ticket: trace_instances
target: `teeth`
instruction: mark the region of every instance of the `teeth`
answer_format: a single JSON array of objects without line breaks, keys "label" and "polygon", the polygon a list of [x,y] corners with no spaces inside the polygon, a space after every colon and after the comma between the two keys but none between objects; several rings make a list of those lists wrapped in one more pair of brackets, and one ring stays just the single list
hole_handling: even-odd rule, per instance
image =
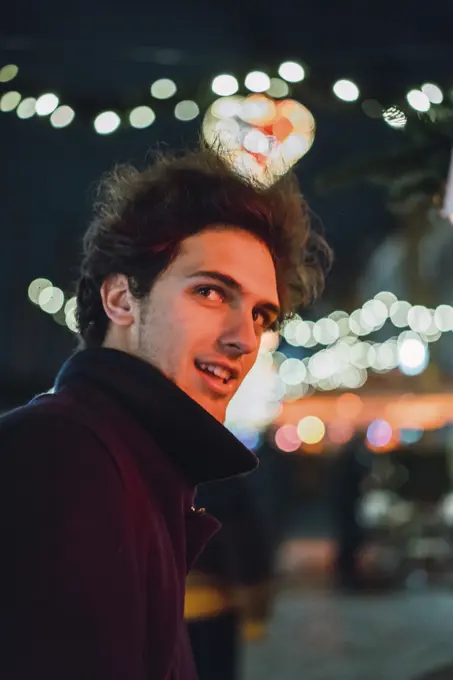
[{"label": "teeth", "polygon": [[202,370],[210,372],[214,374],[218,377],[224,380],[224,382],[228,381],[231,377],[230,372],[226,369],[216,366],[208,364],[200,364],[200,367]]}]

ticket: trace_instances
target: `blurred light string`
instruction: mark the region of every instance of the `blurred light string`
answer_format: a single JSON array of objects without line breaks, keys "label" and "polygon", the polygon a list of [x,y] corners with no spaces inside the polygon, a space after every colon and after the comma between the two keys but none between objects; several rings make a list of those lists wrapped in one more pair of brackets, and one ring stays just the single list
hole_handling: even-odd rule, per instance
[{"label": "blurred light string", "polygon": [[[66,127],[79,117],[90,120],[93,131],[105,136],[125,127],[143,129],[152,125],[158,115],[167,118],[170,114],[183,123],[194,120],[199,116],[201,106],[207,109],[212,103],[214,96],[230,96],[239,92],[261,92],[273,98],[295,97],[300,100],[311,99],[310,93],[316,88],[316,79],[305,64],[287,60],[276,67],[269,67],[269,72],[250,70],[241,81],[233,73],[222,73],[202,81],[201,95],[199,81],[178,83],[165,74],[150,84],[149,89],[128,106],[118,106],[118,102],[106,97],[104,109],[100,110],[98,102],[82,102],[68,95],[62,104],[58,95],[52,92],[38,93],[36,85],[31,93],[28,84],[20,88],[21,70],[16,64],[7,64],[0,68],[0,84],[4,89],[0,102],[0,111],[6,113],[14,112],[22,119],[38,117],[49,121],[52,126],[57,129]],[[361,98],[360,87],[351,79],[343,78],[332,82],[324,94],[338,100],[340,108],[354,106],[359,102],[364,114],[372,118],[379,118],[396,130],[403,130],[410,116],[419,117],[422,112],[429,115],[431,121],[437,117],[436,107],[444,102],[444,92],[440,86],[429,81],[390,101],[380,102],[376,99]],[[322,93],[319,85],[317,95]]]},{"label": "blurred light string", "polygon": [[[270,403],[274,404],[283,401],[294,401],[308,394],[314,390],[325,391],[336,389],[359,389],[367,380],[369,370],[382,375],[398,368],[407,375],[416,375],[426,368],[429,361],[429,345],[438,340],[445,333],[453,330],[453,307],[442,303],[434,310],[397,299],[393,293],[383,290],[350,314],[343,311],[335,311],[315,321],[305,321],[297,314],[282,326],[280,334],[290,346],[309,348],[322,347],[308,356],[301,359],[287,356],[279,347],[279,337],[277,333],[270,343],[264,343],[262,349],[261,372],[251,374],[246,388],[256,396],[264,387],[264,380]],[[72,295],[67,295],[47,278],[38,278],[31,282],[28,288],[28,299],[61,325],[76,333],[76,298]],[[373,342],[365,337],[381,329],[387,321],[399,329],[399,333],[381,342]],[[264,411],[264,421],[273,407]]]}]

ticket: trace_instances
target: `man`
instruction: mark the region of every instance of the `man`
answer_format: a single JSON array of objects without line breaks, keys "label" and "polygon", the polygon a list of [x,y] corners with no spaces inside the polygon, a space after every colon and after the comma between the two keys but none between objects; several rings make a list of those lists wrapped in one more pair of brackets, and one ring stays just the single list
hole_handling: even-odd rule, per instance
[{"label": "man", "polygon": [[238,175],[210,151],[205,150],[161,158],[142,172],[128,166],[116,169],[102,181],[93,219],[84,240],[84,254],[77,291],[77,315],[81,347],[61,369],[51,394],[41,396],[6,416],[0,424],[0,476],[2,560],[0,623],[0,677],[4,680],[42,677],[51,680],[191,680],[196,676],[184,621],[184,590],[187,571],[219,525],[215,519],[193,506],[197,484],[249,472],[256,466],[256,458],[225,429],[222,423],[228,403],[255,361],[263,333],[320,290],[328,249],[322,238],[312,233],[295,178],[290,176],[267,190]]}]

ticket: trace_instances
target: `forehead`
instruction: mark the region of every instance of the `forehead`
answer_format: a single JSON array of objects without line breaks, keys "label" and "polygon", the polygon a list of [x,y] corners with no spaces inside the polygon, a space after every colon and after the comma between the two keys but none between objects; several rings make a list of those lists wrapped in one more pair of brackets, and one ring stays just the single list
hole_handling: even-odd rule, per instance
[{"label": "forehead", "polygon": [[278,305],[277,283],[275,267],[268,247],[260,240],[251,233],[239,228],[231,227],[213,227],[188,238],[182,242],[180,255],[175,262],[181,275],[189,276],[199,270],[216,270],[233,278],[248,292],[261,297],[267,297],[271,301]]}]

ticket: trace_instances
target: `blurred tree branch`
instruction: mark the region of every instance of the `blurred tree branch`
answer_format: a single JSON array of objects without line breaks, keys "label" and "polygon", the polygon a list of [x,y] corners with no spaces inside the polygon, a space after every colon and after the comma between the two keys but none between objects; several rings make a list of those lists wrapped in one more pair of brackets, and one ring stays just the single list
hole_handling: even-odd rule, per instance
[{"label": "blurred tree branch", "polygon": [[355,185],[365,181],[385,188],[388,196],[388,206],[394,213],[405,213],[411,210],[421,199],[442,194],[447,177],[453,143],[453,108],[437,106],[432,111],[432,119],[428,116],[410,119],[405,127],[403,144],[389,153],[363,158],[340,166],[322,173],[315,182],[315,188],[320,193],[325,193]]}]

